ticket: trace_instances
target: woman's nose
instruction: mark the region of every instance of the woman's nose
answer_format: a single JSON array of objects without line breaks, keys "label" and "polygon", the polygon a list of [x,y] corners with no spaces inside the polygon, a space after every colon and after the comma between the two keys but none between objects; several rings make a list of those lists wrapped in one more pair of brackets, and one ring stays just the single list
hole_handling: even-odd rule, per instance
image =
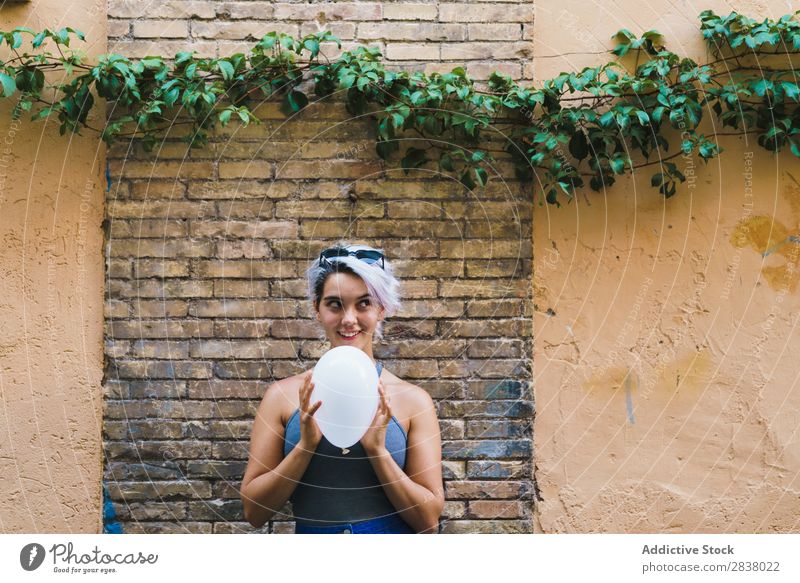
[{"label": "woman's nose", "polygon": [[357,322],[355,309],[347,309],[349,310],[345,310],[343,318],[343,323],[353,323]]}]

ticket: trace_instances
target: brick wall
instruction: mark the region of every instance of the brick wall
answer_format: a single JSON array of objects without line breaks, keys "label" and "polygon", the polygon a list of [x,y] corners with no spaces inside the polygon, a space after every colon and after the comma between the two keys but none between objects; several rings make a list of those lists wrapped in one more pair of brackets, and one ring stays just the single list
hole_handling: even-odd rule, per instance
[{"label": "brick wall", "polygon": [[[188,152],[176,127],[154,154],[124,143],[109,150],[111,186],[107,208],[106,395],[104,431],[107,484],[125,532],[253,532],[243,517],[238,489],[247,460],[249,436],[256,408],[269,382],[309,368],[326,349],[313,320],[302,275],[310,259],[331,242],[345,237],[385,248],[403,284],[404,308],[388,325],[374,353],[392,372],[428,390],[437,403],[443,437],[446,495],[442,532],[531,532],[532,477],[531,316],[531,191],[514,182],[510,165],[501,163],[485,192],[468,192],[450,177],[423,170],[404,175],[398,164],[385,164],[375,155],[369,119],[349,120],[342,104],[326,99],[286,123],[276,104],[264,104],[257,112],[264,125],[221,130],[207,148]],[[304,3],[171,1],[157,3],[110,0],[109,9],[110,50],[129,55],[165,54],[189,48],[209,57],[245,50],[267,31],[280,30],[297,35],[327,27],[343,39],[380,45],[391,67],[443,71],[464,63],[477,80],[497,69],[518,79],[532,79],[529,56],[533,9],[529,2]],[[264,532],[292,532],[292,522],[278,519],[264,527]]]}]

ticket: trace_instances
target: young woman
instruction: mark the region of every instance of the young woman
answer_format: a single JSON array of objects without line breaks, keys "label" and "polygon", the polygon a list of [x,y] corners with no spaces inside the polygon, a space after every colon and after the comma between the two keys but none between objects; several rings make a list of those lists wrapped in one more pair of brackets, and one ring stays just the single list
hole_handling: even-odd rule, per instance
[{"label": "young woman", "polygon": [[310,403],[312,370],[276,382],[267,389],[256,416],[251,437],[250,456],[240,491],[246,520],[255,527],[261,527],[291,499],[298,533],[436,533],[444,502],[441,466],[441,442],[438,421],[432,399],[424,390],[401,379],[383,368],[373,355],[373,339],[382,337],[383,318],[395,313],[399,307],[398,284],[382,252],[366,246],[344,244],[324,250],[307,271],[309,296],[331,348],[344,345],[359,347],[375,362],[379,378],[380,404],[372,423],[360,442],[344,451],[325,440],[313,416],[325,403]]}]

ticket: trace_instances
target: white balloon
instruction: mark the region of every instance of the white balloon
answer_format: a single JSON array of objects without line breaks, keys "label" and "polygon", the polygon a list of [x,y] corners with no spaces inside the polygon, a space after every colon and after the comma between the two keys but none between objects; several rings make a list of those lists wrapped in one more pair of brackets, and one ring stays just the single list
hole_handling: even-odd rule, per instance
[{"label": "white balloon", "polygon": [[314,387],[310,400],[311,405],[321,400],[322,404],[315,414],[314,418],[323,434],[333,445],[345,449],[357,443],[365,433],[371,424],[377,411],[380,398],[378,391],[378,376],[375,365],[366,353],[354,346],[339,346],[328,351],[318,361],[312,374],[312,380]]}]

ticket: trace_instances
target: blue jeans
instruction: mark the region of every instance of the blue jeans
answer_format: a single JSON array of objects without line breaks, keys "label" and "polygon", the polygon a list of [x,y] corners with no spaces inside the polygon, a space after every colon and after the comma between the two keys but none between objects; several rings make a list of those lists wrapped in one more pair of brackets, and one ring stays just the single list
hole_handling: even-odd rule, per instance
[{"label": "blue jeans", "polygon": [[295,530],[296,534],[414,534],[414,532],[408,524],[397,515],[391,515],[359,522],[334,524],[321,526],[305,524],[298,522]]}]

